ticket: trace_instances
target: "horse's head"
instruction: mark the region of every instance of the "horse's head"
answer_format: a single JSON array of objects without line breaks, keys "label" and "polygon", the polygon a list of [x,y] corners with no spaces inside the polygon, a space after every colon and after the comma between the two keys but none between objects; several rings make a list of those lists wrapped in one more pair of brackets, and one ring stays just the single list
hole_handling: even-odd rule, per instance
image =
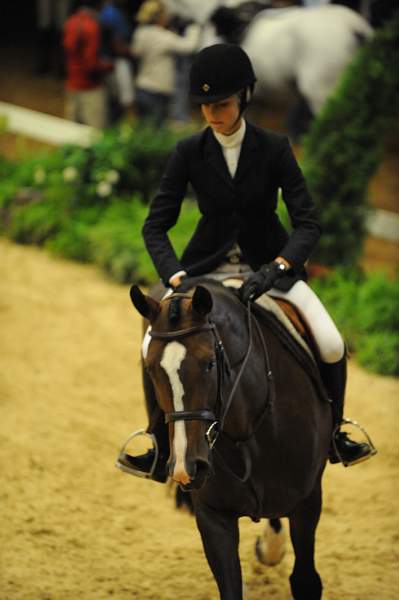
[{"label": "horse's head", "polygon": [[208,319],[213,303],[211,293],[204,286],[197,286],[192,294],[173,294],[160,302],[143,294],[137,286],[132,286],[131,291],[132,302],[141,315],[150,321],[151,327],[150,335],[151,339],[144,361],[144,365],[150,376],[155,389],[157,400],[169,424],[170,454],[168,464],[170,476],[186,489],[200,488],[210,473],[210,452],[213,440],[212,434],[216,435],[216,417],[220,376],[220,361],[217,356],[221,344],[215,329]]}]

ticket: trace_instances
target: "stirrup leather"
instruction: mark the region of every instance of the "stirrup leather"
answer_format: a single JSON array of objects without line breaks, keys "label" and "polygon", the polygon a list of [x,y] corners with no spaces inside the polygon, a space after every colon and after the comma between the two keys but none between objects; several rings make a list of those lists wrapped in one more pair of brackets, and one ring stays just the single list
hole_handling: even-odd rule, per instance
[{"label": "stirrup leather", "polygon": [[[342,421],[338,424],[335,427],[332,434],[332,445],[335,453],[341,463],[344,467],[353,466],[368,459],[377,454],[377,450],[374,445],[370,437],[366,431],[357,421],[351,419],[343,418],[342,417]],[[357,460],[350,462],[345,461],[339,451],[337,446],[335,437],[341,426],[341,425],[349,424],[359,429],[363,433],[370,448],[370,453],[362,457]]]},{"label": "stirrup leather", "polygon": [[[134,431],[130,434],[126,441],[123,445],[118,455],[115,465],[118,468],[122,471],[139,477],[148,479],[152,479],[154,474],[157,463],[158,463],[159,451],[158,443],[156,437],[152,434],[143,429]],[[147,473],[143,471],[136,469],[133,467],[129,467],[122,463],[121,459],[128,455],[125,452],[127,446],[134,437],[144,436],[150,438],[152,442],[154,453],[154,459],[150,471]]]}]

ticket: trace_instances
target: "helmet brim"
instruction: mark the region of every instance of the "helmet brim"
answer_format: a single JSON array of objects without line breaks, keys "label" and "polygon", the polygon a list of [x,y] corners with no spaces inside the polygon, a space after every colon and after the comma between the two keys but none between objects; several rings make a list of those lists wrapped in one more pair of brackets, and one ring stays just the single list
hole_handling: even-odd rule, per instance
[{"label": "helmet brim", "polygon": [[232,92],[215,95],[206,96],[202,95],[190,95],[190,98],[193,103],[201,105],[205,105],[220,102],[238,93],[238,90],[233,90]]}]

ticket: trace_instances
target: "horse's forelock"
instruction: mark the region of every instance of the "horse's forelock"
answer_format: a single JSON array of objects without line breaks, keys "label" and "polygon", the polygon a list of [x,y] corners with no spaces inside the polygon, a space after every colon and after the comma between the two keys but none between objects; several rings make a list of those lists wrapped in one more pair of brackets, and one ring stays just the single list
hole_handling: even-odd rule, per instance
[{"label": "horse's forelock", "polygon": [[180,297],[176,297],[171,299],[168,310],[168,316],[170,323],[175,324],[180,320],[181,312],[181,307],[180,303],[181,299]]}]

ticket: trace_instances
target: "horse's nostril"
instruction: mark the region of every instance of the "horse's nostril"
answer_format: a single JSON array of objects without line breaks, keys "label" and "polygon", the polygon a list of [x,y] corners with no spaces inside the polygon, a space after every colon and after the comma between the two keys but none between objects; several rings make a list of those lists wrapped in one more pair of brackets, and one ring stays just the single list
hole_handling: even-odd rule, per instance
[{"label": "horse's nostril", "polygon": [[205,460],[201,459],[196,459],[198,460],[193,460],[188,462],[186,466],[187,466],[187,472],[191,480],[204,479],[207,475],[210,469],[209,463]]},{"label": "horse's nostril", "polygon": [[208,474],[210,470],[210,466],[208,462],[204,460],[197,460],[195,464],[196,468],[196,477],[206,477]]}]

